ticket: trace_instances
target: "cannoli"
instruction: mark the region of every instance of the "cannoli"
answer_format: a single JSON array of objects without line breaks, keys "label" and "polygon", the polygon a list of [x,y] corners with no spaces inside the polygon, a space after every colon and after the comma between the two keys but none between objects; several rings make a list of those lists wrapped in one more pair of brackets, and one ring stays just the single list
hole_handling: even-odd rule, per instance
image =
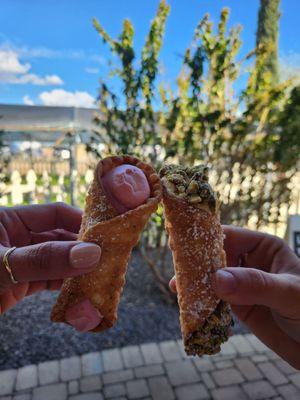
[{"label": "cannoli", "polygon": [[113,326],[117,318],[117,309],[124,284],[127,265],[132,249],[137,243],[141,233],[150,216],[156,209],[161,197],[161,184],[158,176],[152,167],[131,156],[113,156],[100,161],[96,167],[94,179],[89,189],[86,200],[86,204],[78,239],[87,242],[93,242],[101,246],[102,252],[100,261],[95,270],[79,277],[68,278],[64,281],[61,292],[52,310],[51,320],[55,322],[67,322],[72,319],[78,310],[82,313],[92,310],[101,316],[101,322],[90,330],[87,324],[80,330],[98,332]]},{"label": "cannoli", "polygon": [[176,282],[180,312],[180,322],[185,350],[188,355],[195,355],[214,354],[220,351],[220,345],[228,339],[231,322],[231,313],[230,306],[215,295],[211,285],[211,274],[219,268],[225,267],[226,257],[223,247],[223,233],[220,223],[216,196],[208,182],[208,168],[204,166],[199,166],[188,168],[172,165],[165,165],[160,172],[163,188],[163,200],[166,226],[169,236],[169,245],[172,251],[176,277]]}]

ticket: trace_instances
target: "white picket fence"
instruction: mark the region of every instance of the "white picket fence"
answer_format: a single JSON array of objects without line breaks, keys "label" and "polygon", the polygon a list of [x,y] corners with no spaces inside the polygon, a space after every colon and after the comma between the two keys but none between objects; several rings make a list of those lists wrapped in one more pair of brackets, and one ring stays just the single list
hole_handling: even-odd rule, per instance
[{"label": "white picket fence", "polygon": [[[72,186],[70,183],[71,177],[66,168],[56,168],[53,173],[48,172],[54,168],[48,170],[44,168],[40,174],[29,168],[25,174],[15,169],[10,172],[6,171],[5,175],[0,178],[0,206],[12,206],[24,204],[31,204],[63,201],[61,202],[71,203],[71,196]],[[278,235],[283,237],[286,231],[287,222],[289,215],[299,214],[300,200],[300,174],[297,174],[290,183],[292,190],[292,202],[289,208],[286,204],[282,204],[281,211],[282,220],[276,225],[271,225],[262,226],[261,230]],[[91,168],[85,166],[85,168],[80,168],[80,172],[76,171],[71,172],[74,184],[73,193],[74,204],[83,208],[88,187],[92,180],[94,173]],[[249,229],[255,229],[255,224],[249,220]]]},{"label": "white picket fence", "polygon": [[[56,175],[51,175],[46,171],[39,175],[32,169],[30,169],[25,176],[21,176],[20,172],[17,170],[12,171],[10,175],[0,181],[0,205],[4,206],[39,203],[52,202],[58,201],[69,202],[70,192],[70,176],[63,171]],[[94,171],[88,168],[84,175],[79,175],[76,170],[72,172],[75,184],[74,187],[74,197],[76,200],[76,204],[82,206],[88,187],[93,178]]]}]

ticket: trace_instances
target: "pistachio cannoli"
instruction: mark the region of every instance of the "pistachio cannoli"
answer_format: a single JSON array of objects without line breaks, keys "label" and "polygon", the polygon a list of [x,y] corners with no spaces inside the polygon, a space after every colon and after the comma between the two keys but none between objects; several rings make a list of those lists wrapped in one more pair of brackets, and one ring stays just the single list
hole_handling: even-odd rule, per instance
[{"label": "pistachio cannoli", "polygon": [[124,284],[127,265],[132,249],[137,243],[141,233],[150,216],[156,209],[161,197],[161,184],[158,176],[152,167],[131,156],[116,156],[107,158],[99,162],[95,170],[94,180],[91,185],[86,200],[86,204],[78,239],[87,242],[93,242],[101,246],[102,252],[99,263],[95,270],[82,276],[66,279],[57,301],[52,310],[51,319],[55,322],[67,322],[78,318],[78,312],[82,314],[89,313],[89,317],[96,320],[97,315],[93,315],[93,310],[98,312],[101,317],[97,326],[91,329],[86,323],[80,330],[98,332],[113,326],[117,318],[117,309]]},{"label": "pistachio cannoli", "polygon": [[226,257],[223,247],[223,234],[219,219],[218,209],[216,196],[208,182],[208,168],[204,166],[189,168],[173,165],[165,165],[160,172],[163,186],[163,199],[166,222],[166,228],[169,234],[169,244],[172,251],[176,277],[176,281],[180,311],[180,321],[185,350],[188,355],[214,354],[220,351],[220,345],[228,339],[231,322],[231,312],[228,304],[217,298],[211,286],[211,274],[219,268],[225,267]]}]

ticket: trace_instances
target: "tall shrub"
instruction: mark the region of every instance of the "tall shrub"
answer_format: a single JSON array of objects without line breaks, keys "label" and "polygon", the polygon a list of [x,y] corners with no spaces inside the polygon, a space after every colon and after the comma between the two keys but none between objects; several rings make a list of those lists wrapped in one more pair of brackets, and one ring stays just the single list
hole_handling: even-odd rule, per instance
[{"label": "tall shrub", "polygon": [[[195,30],[193,38],[183,57],[182,66],[178,76],[176,91],[162,85],[158,86],[156,79],[159,71],[159,53],[162,46],[166,23],[170,8],[165,1],[161,1],[140,55],[134,51],[134,29],[130,21],[125,20],[121,34],[114,40],[95,19],[94,25],[102,39],[118,57],[119,65],[111,72],[121,80],[122,91],[118,93],[112,91],[108,81],[101,82],[99,93],[99,115],[96,119],[99,140],[105,143],[104,155],[110,153],[127,153],[136,155],[160,168],[162,162],[177,162],[187,164],[205,163],[212,167],[212,181],[220,195],[222,219],[224,223],[247,225],[258,228],[265,224],[277,224],[285,217],[284,212],[290,201],[290,180],[296,172],[297,156],[288,157],[281,149],[293,141],[293,151],[299,149],[297,130],[291,121],[287,137],[282,134],[284,120],[297,120],[296,103],[299,94],[296,90],[288,97],[290,82],[278,83],[274,80],[270,80],[264,72],[271,53],[259,45],[242,60],[238,56],[241,45],[240,26],[228,29],[229,9],[223,9],[216,30],[207,14],[201,19]],[[166,288],[162,267],[166,253],[166,238],[163,228],[163,216],[160,208],[144,234],[140,250],[157,277],[162,288]],[[235,85],[245,64],[253,61],[249,68],[247,84],[239,93],[235,93]],[[96,148],[96,143],[90,145],[90,149]],[[274,76],[277,69],[274,63]],[[277,47],[276,34],[274,41]]]}]

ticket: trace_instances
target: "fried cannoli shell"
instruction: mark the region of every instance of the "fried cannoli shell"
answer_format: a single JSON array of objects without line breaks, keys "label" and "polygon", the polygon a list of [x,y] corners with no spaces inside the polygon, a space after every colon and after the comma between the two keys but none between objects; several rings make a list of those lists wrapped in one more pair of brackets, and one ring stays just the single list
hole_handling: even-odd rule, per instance
[{"label": "fried cannoli shell", "polygon": [[[102,250],[100,262],[94,271],[79,277],[69,278],[65,280],[60,294],[52,310],[51,317],[52,322],[66,322],[65,315],[67,309],[83,298],[87,298],[103,317],[101,323],[91,331],[99,332],[111,327],[115,324],[117,317],[117,309],[121,293],[124,285],[127,266],[132,249],[137,243],[141,233],[150,216],[156,209],[161,197],[161,184],[158,176],[152,167],[131,156],[113,156],[100,161],[96,167],[94,179],[89,190],[86,201],[86,206],[79,235],[79,240],[98,244]],[[120,215],[109,203],[102,186],[100,177],[105,173],[122,164],[131,164],[142,170],[146,176],[150,187],[150,196],[145,204],[139,206]]]},{"label": "fried cannoli shell", "polygon": [[[196,345],[198,333],[203,336],[202,328],[215,312],[220,303],[211,286],[211,274],[219,268],[224,267],[226,263],[226,257],[223,248],[223,234],[218,215],[207,207],[197,208],[190,204],[184,199],[177,198],[164,187],[163,192],[163,199],[167,230],[169,234],[169,245],[172,251],[176,277],[176,282],[180,312],[180,322],[186,354],[193,355],[213,354],[220,351],[220,343],[215,343],[208,329],[206,343],[202,346]],[[225,324],[222,328],[225,333],[225,337],[221,338],[220,342],[227,341],[231,319],[229,306],[222,302],[223,309],[219,311],[224,314]],[[220,339],[217,334],[217,342]]]}]

